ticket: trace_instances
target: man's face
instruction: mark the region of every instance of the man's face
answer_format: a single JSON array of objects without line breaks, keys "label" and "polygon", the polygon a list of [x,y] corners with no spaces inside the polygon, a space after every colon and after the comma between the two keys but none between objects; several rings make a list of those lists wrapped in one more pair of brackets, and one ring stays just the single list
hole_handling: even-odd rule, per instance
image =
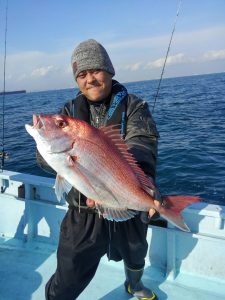
[{"label": "man's face", "polygon": [[76,79],[76,80],[81,92],[85,95],[88,100],[95,101],[100,101],[108,97],[111,91],[112,85],[112,75],[105,71],[101,70],[86,70],[88,71],[83,71],[79,73]]}]

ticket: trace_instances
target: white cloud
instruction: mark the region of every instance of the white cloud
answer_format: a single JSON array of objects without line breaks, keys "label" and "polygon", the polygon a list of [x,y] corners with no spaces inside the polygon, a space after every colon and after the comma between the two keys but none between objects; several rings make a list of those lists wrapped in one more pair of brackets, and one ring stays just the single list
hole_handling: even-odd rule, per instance
[{"label": "white cloud", "polygon": [[143,62],[137,62],[133,64],[128,64],[124,66],[120,66],[119,68],[119,66],[116,68],[118,72],[118,70],[136,71],[139,70],[143,67]]},{"label": "white cloud", "polygon": [[[188,57],[186,57],[184,53],[179,53],[177,54],[172,56],[168,56],[166,63],[168,65],[174,65],[188,62],[189,61]],[[145,68],[162,68],[164,64],[165,60],[165,58],[160,58],[156,60],[148,63],[147,64]]]},{"label": "white cloud", "polygon": [[[36,51],[25,51],[20,53],[10,54],[7,56],[6,73],[6,86],[7,90],[19,89],[34,90],[38,90],[59,88],[63,88],[74,85],[74,82],[72,74],[72,70],[70,66],[70,56],[69,51],[66,51],[58,53],[48,53]],[[0,56],[0,61],[2,59]],[[0,77],[0,82],[2,79]]]},{"label": "white cloud", "polygon": [[[194,56],[188,56],[187,54],[183,53],[179,53],[174,55],[168,56],[166,63],[166,66],[175,65],[194,63],[210,62],[211,61],[225,59],[225,49],[220,49],[222,50],[214,50],[199,54]],[[125,65],[121,67],[117,68],[117,70],[137,71],[154,69],[161,69],[163,66],[165,61],[165,57],[162,57],[155,60],[148,62],[143,61],[132,64]]]},{"label": "white cloud", "polygon": [[222,50],[215,50],[209,51],[203,54],[203,60],[207,61],[216,60],[225,59],[225,49],[220,49]]},{"label": "white cloud", "polygon": [[132,65],[131,64],[131,69],[130,67],[131,71],[135,71],[139,69],[141,67],[142,63],[140,62],[137,63]]},{"label": "white cloud", "polygon": [[[138,62],[133,64],[125,65],[124,67],[120,68],[119,68],[116,70],[120,69],[132,71],[142,70],[147,69],[153,69],[162,68],[165,60],[165,57],[163,57],[149,62],[141,61],[143,62]],[[193,59],[189,58],[183,53],[178,53],[178,54],[170,56],[168,56],[166,64],[169,65],[176,65],[178,64],[190,62],[192,60],[193,62]]]},{"label": "white cloud", "polygon": [[56,70],[58,69],[56,68],[55,67],[51,65],[51,66],[42,67],[35,69],[31,72],[31,76],[34,77],[43,77],[47,75],[55,69]]},{"label": "white cloud", "polygon": [[[7,55],[6,74],[6,86],[8,90],[18,89],[37,90],[71,87],[75,85],[70,64],[71,49],[63,51],[50,53],[38,51],[26,51]],[[124,80],[128,79],[132,81],[146,79],[144,78],[151,79],[156,78],[164,63],[165,57],[165,53],[169,43],[170,33],[166,35],[136,39],[123,40],[122,42],[113,42],[109,44],[104,44],[109,53],[116,70],[116,77],[118,80],[121,72]],[[208,64],[218,65],[216,70],[221,71],[222,64],[215,61],[225,59],[225,43],[222,37],[225,36],[225,26],[187,32],[175,32],[174,38],[167,61],[166,67],[173,66],[173,71],[175,75],[180,75],[175,73],[178,68],[185,74],[185,69],[195,68],[199,68],[198,73],[201,73],[201,65],[206,64],[202,70],[206,70]],[[0,55],[0,62],[3,62],[3,56]],[[0,77],[0,86],[2,80]]]}]

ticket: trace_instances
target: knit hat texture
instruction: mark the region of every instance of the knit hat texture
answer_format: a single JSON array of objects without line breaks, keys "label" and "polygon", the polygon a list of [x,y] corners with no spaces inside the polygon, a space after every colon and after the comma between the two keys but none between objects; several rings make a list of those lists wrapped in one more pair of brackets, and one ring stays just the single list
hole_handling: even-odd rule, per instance
[{"label": "knit hat texture", "polygon": [[79,44],[72,53],[71,62],[75,79],[76,79],[79,73],[86,70],[93,70],[97,69],[106,71],[114,76],[115,75],[115,71],[111,61],[108,54],[103,46],[99,43],[93,39],[89,39]]}]

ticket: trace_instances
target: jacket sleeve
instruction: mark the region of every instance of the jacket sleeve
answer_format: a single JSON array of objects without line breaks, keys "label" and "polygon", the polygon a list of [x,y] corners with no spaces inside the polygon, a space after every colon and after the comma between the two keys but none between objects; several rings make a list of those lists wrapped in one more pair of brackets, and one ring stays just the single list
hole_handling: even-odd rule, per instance
[{"label": "jacket sleeve", "polygon": [[156,171],[157,148],[159,135],[153,118],[150,112],[147,102],[137,98],[136,96],[130,95],[128,99],[127,116],[127,120],[125,141],[130,151],[134,156],[140,166],[147,175],[155,179]]}]

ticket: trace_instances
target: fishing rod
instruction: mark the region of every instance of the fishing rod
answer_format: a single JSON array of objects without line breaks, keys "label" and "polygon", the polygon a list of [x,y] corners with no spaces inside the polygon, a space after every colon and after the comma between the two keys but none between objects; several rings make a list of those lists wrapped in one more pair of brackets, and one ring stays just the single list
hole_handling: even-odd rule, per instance
[{"label": "fishing rod", "polygon": [[5,159],[6,159],[9,157],[7,151],[6,153],[4,148],[5,134],[5,95],[6,77],[6,62],[7,44],[7,34],[8,16],[8,0],[6,2],[5,25],[5,29],[4,48],[4,58],[3,77],[3,84],[2,103],[2,144],[2,149],[0,152],[0,169],[2,173],[3,171]]},{"label": "fishing rod", "polygon": [[152,114],[154,111],[155,106],[158,96],[159,96],[159,92],[161,85],[161,84],[163,77],[166,64],[170,49],[173,37],[175,31],[178,18],[180,12],[180,8],[181,6],[182,0],[180,0],[178,4],[178,7],[175,19],[173,28],[170,39],[166,54],[162,70],[160,78],[157,89],[156,93],[152,110]]}]

